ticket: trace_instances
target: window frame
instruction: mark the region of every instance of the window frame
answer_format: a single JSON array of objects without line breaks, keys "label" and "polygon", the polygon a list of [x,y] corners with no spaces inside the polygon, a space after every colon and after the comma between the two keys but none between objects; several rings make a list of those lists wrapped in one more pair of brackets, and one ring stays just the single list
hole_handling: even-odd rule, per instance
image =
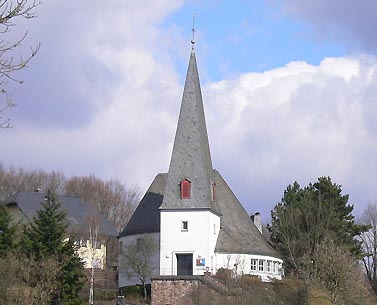
[{"label": "window frame", "polygon": [[183,232],[187,232],[188,230],[188,222],[186,219],[185,221],[181,221],[181,231]]},{"label": "window frame", "polygon": [[251,271],[258,271],[258,259],[251,259]]},{"label": "window frame", "polygon": [[272,271],[272,261],[271,260],[267,260],[266,263],[266,272],[271,273]]},{"label": "window frame", "polygon": [[258,271],[260,272],[264,272],[265,267],[264,269],[264,267],[265,263],[264,265],[265,260],[260,259],[259,261],[258,259]]}]

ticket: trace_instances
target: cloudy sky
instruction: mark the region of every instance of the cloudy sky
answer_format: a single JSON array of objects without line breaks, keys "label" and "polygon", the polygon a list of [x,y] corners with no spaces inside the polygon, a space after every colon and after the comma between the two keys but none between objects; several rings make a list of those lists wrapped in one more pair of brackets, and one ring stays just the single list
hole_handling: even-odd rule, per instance
[{"label": "cloudy sky", "polygon": [[16,76],[25,82],[20,86],[9,84],[18,106],[7,112],[14,128],[0,131],[1,146],[0,159],[5,166],[61,171],[67,176],[92,174],[104,178],[116,178],[131,186],[137,185],[144,191],[158,172],[167,172],[191,46],[192,13],[196,15],[196,51],[214,167],[220,171],[248,212],[261,211],[265,221],[269,219],[269,212],[280,199],[285,188],[296,180],[304,186],[322,176],[329,176],[349,194],[358,215],[369,202],[377,201],[377,73],[377,2],[373,0],[258,0],[254,1],[238,0],[229,1],[213,0],[166,0],[46,1],[37,10],[39,17],[31,21],[19,20],[8,38],[13,38],[27,30],[29,34],[20,53],[25,55],[31,46],[41,43],[41,50],[28,67]]}]

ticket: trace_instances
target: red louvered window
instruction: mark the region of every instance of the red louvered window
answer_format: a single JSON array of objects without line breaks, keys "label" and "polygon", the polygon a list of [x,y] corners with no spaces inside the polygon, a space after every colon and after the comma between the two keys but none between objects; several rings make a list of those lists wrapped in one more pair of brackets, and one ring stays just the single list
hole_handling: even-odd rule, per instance
[{"label": "red louvered window", "polygon": [[191,193],[190,195],[191,189],[191,182],[189,180],[185,179],[186,180],[181,181],[180,186],[181,199],[190,199],[191,197]]},{"label": "red louvered window", "polygon": [[212,200],[215,201],[216,199],[216,184],[217,183],[213,182],[211,192],[212,190]]}]

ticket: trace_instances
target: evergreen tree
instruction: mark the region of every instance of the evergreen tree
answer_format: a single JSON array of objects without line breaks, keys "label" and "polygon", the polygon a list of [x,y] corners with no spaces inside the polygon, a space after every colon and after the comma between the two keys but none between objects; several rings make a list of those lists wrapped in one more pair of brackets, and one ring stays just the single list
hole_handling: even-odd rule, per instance
[{"label": "evergreen tree", "polygon": [[349,196],[341,194],[341,186],[332,182],[330,177],[322,177],[315,183],[303,188],[296,182],[285,190],[281,202],[277,204],[271,213],[272,221],[268,227],[271,234],[271,240],[275,246],[282,254],[286,263],[286,271],[292,271],[299,274],[303,278],[309,277],[316,273],[316,255],[317,249],[321,242],[327,239],[333,240],[336,245],[343,248],[356,258],[360,258],[361,250],[360,243],[354,238],[369,228],[356,224],[352,213],[353,209],[353,205],[348,204]]},{"label": "evergreen tree", "polygon": [[16,226],[11,223],[12,219],[10,215],[6,206],[2,204],[0,204],[0,258],[4,258],[9,252],[9,251],[13,249],[15,242],[15,236]]},{"label": "evergreen tree", "polygon": [[[42,207],[33,218],[33,222],[25,227],[20,249],[24,255],[37,263],[49,259],[55,259],[60,269],[56,276],[56,285],[55,290],[51,296],[51,305],[77,305],[82,304],[82,300],[77,297],[83,285],[82,279],[83,275],[82,264],[76,252],[72,241],[66,240],[66,231],[67,227],[66,212],[62,210],[60,202],[57,200],[56,195],[49,191],[46,197],[46,201],[42,203]],[[35,280],[36,284],[40,280],[38,270],[35,271]]]}]

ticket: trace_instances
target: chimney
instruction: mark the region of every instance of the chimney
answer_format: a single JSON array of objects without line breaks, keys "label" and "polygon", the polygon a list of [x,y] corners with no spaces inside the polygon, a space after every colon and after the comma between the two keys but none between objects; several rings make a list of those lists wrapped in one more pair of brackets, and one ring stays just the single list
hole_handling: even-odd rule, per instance
[{"label": "chimney", "polygon": [[257,228],[260,232],[262,235],[262,225],[261,216],[259,212],[254,213],[256,214],[250,216],[251,219],[254,223]]}]

